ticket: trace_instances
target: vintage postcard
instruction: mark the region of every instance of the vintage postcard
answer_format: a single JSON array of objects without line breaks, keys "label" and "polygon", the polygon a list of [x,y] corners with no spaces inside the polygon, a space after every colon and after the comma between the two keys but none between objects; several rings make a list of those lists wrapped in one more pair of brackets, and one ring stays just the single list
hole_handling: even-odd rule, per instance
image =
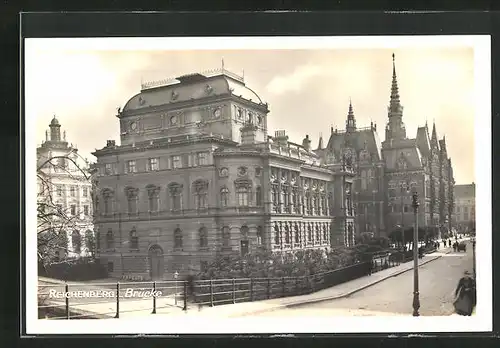
[{"label": "vintage postcard", "polygon": [[25,43],[26,219],[26,303],[27,333],[319,333],[491,331],[492,327],[490,40],[488,36],[390,36],[386,37],[284,37],[27,39]]}]

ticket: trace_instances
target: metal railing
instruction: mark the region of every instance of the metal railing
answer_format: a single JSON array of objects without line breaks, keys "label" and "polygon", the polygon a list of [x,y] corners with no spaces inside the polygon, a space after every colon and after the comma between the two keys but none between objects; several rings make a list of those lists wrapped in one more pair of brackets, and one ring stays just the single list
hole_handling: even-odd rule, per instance
[{"label": "metal railing", "polygon": [[374,255],[372,261],[362,262],[335,270],[307,276],[287,277],[212,279],[194,281],[194,294],[190,291],[188,282],[184,280],[170,281],[128,282],[80,284],[38,284],[38,302],[39,318],[54,319],[117,318],[123,313],[145,311],[155,315],[158,310],[187,311],[189,303],[201,306],[213,306],[310,294],[320,290],[341,284],[401,264],[398,260],[391,259],[388,254]]}]

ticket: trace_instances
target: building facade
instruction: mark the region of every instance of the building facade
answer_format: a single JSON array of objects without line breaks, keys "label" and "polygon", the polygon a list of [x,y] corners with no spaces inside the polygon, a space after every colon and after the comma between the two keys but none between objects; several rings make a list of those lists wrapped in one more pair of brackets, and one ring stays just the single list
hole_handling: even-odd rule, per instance
[{"label": "building facade", "polygon": [[89,179],[88,163],[78,155],[78,149],[66,141],[66,131],[61,137],[61,126],[55,115],[50,124],[50,134],[46,131],[46,139],[37,149],[37,180],[38,190],[37,194],[38,212],[38,233],[40,238],[45,233],[60,233],[65,234],[67,243],[63,242],[59,249],[55,251],[56,259],[75,258],[92,254],[95,248],[89,241],[94,240],[93,225],[93,209],[91,183]]},{"label": "building facade", "polygon": [[455,198],[456,202],[455,211],[455,219],[458,232],[466,232],[475,229],[475,183],[470,184],[462,185],[455,185]]},{"label": "building facade", "polygon": [[272,137],[268,133],[267,121],[269,113],[268,105],[235,74],[222,69],[206,73],[185,75],[171,80],[144,84],[140,93],[130,99],[118,114],[121,133],[119,146],[110,139],[105,147],[96,151],[96,199],[99,256],[112,276],[139,279],[166,279],[176,272],[182,274],[192,269],[203,269],[216,255],[245,254],[261,247],[276,252],[290,252],[312,248],[327,250],[336,245],[353,245],[355,241],[355,226],[353,186],[354,171],[352,153],[348,151],[324,157],[312,150],[309,135],[299,144],[289,141],[285,131],[276,131]]},{"label": "building facade", "polygon": [[419,193],[420,207],[418,213],[419,226],[429,230],[434,228],[439,233],[451,229],[452,217],[454,209],[453,189],[454,185],[453,170],[451,160],[447,155],[445,138],[438,140],[435,123],[430,136],[427,124],[417,129],[415,138],[408,138],[403,118],[403,108],[401,104],[397,79],[394,54],[393,57],[393,72],[387,124],[385,128],[385,140],[380,142],[376,124],[371,123],[369,127],[357,128],[352,104],[350,102],[345,131],[332,130],[326,149],[319,148],[317,152],[325,158],[349,151],[353,154],[356,176],[354,182],[354,192],[358,229],[359,233],[366,232],[381,236],[413,226],[414,218],[412,203],[412,192]]}]

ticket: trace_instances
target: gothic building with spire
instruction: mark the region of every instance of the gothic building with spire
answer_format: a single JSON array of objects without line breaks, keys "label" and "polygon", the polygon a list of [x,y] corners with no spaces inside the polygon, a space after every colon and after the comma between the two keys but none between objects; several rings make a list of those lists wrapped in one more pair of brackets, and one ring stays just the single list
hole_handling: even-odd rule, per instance
[{"label": "gothic building with spire", "polygon": [[372,123],[368,128],[357,128],[352,104],[350,102],[345,131],[332,130],[326,149],[318,148],[317,152],[325,161],[330,156],[335,156],[341,153],[349,152],[353,154],[357,175],[354,182],[354,190],[357,218],[357,233],[369,232],[375,235],[387,235],[393,231],[411,227],[414,221],[411,200],[412,192],[419,192],[420,206],[418,215],[419,225],[425,228],[438,228],[440,232],[451,229],[454,206],[453,190],[454,182],[451,160],[447,154],[445,138],[438,140],[435,123],[432,129],[432,136],[429,135],[428,126],[418,127],[415,138],[408,137],[403,119],[403,107],[400,100],[394,53],[391,91],[388,109],[388,119],[385,129],[385,140],[380,142],[377,132],[377,127]]},{"label": "gothic building with spire", "polygon": [[45,141],[37,149],[37,180],[38,190],[37,194],[38,212],[38,219],[37,223],[39,242],[46,246],[43,242],[54,238],[54,234],[62,234],[65,238],[58,238],[62,241],[59,248],[51,253],[54,261],[62,260],[67,257],[76,258],[93,254],[94,245],[87,245],[87,241],[93,240],[93,206],[91,190],[91,183],[88,177],[88,162],[79,156],[77,147],[66,140],[66,132],[61,133],[61,125],[55,115],[49,125],[50,133],[46,131]]}]

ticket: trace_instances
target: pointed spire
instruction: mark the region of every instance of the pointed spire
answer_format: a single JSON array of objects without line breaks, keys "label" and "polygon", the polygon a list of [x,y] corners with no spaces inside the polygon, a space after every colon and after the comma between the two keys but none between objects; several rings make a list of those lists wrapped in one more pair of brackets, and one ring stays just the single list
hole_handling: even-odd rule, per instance
[{"label": "pointed spire", "polygon": [[223,71],[224,69],[224,59],[222,56],[221,61],[221,65]]},{"label": "pointed spire", "polygon": [[432,134],[431,139],[431,144],[437,146],[438,144],[438,140],[436,128],[435,122],[433,122]]},{"label": "pointed spire", "polygon": [[395,63],[395,55],[393,52],[392,56],[393,60],[393,66],[392,83],[391,88],[390,105],[391,111],[398,111],[400,104],[400,99],[398,86],[396,70]]},{"label": "pointed spire", "polygon": [[355,131],[356,129],[356,123],[354,114],[352,104],[351,98],[349,98],[349,107],[346,124],[346,131]]}]

